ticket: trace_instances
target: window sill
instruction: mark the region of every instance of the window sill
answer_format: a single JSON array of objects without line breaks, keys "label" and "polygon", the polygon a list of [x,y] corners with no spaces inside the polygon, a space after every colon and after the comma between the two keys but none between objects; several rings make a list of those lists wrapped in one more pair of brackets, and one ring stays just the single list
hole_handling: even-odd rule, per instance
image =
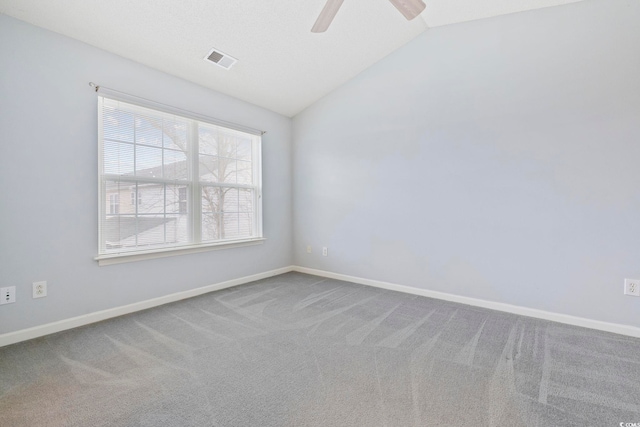
[{"label": "window sill", "polygon": [[224,249],[257,245],[264,243],[265,238],[252,238],[252,239],[229,241],[209,244],[164,248],[145,251],[137,251],[103,254],[94,258],[98,263],[101,266],[146,260],[174,256]]}]

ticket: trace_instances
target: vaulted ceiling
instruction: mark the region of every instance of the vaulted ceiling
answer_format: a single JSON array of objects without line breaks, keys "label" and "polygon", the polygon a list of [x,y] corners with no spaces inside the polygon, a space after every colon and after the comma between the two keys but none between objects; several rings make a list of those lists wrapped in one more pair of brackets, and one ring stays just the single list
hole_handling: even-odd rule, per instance
[{"label": "vaulted ceiling", "polygon": [[[534,9],[576,2],[581,0],[425,0],[427,6],[422,15],[409,22],[386,0],[346,0],[327,32],[313,35],[310,31],[326,0],[76,0],[0,0],[0,12],[16,18],[79,40],[154,68],[288,116],[293,116],[343,83],[429,28]],[[229,70],[225,70],[202,59],[214,47],[240,60]]]}]

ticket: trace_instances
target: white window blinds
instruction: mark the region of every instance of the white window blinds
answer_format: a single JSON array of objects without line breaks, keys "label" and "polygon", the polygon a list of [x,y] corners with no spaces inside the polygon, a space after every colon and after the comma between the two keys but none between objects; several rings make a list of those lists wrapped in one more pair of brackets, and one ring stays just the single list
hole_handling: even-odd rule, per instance
[{"label": "white window blinds", "polygon": [[167,248],[178,248],[247,240],[262,237],[260,171],[261,137],[211,123],[99,96],[100,209],[99,233],[100,241],[99,254],[111,254],[125,252],[144,252]]}]

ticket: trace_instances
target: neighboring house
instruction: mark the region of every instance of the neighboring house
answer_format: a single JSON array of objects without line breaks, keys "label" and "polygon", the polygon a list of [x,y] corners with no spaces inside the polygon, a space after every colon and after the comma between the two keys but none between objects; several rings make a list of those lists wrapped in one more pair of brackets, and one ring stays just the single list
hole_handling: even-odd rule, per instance
[{"label": "neighboring house", "polygon": [[[123,175],[120,181],[107,181],[105,191],[105,205],[106,225],[103,229],[106,249],[129,248],[170,243],[188,242],[190,234],[188,216],[190,192],[188,185],[178,183],[174,184],[144,182],[145,179],[160,178],[177,181],[186,179],[188,174],[187,161],[181,160],[176,162],[136,171],[128,180],[128,175]],[[250,236],[252,232],[253,190],[221,186],[220,181],[231,184],[242,183],[250,183],[252,179],[251,162],[226,157],[203,155],[200,159],[200,178],[202,184],[202,209],[201,240],[226,240]]]},{"label": "neighboring house", "polygon": [[110,181],[107,185],[106,192],[106,226],[104,230],[107,249],[110,249],[186,241],[188,237],[187,227],[188,191],[187,186],[172,186],[161,184],[146,184]]}]

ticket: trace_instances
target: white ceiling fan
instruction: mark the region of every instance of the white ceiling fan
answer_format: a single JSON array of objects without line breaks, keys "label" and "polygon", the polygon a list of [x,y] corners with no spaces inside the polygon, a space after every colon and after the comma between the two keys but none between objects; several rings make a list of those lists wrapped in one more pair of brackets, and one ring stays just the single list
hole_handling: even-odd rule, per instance
[{"label": "white ceiling fan", "polygon": [[[325,32],[336,15],[344,0],[327,0],[325,5],[310,32],[318,33]],[[426,5],[422,0],[389,0],[405,17],[408,20],[412,20],[417,16],[425,9]]]}]

